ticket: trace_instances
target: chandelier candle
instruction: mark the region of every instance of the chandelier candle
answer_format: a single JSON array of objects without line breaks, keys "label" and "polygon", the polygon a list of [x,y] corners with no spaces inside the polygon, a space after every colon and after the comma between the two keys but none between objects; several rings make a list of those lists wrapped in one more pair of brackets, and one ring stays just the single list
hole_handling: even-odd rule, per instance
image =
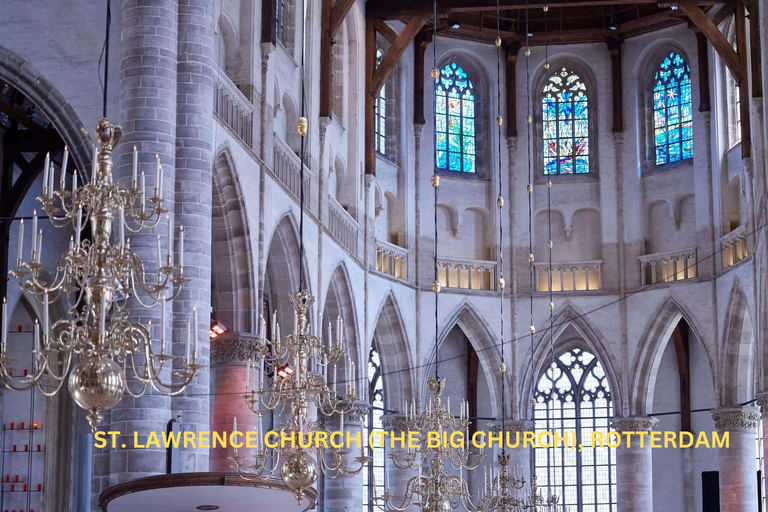
[{"label": "chandelier candle", "polygon": [[65,144],[62,160],[61,171],[59,186],[60,190],[64,190],[65,188],[66,168],[67,170],[68,159],[69,155],[68,148]]},{"label": "chandelier candle", "polygon": [[[161,377],[166,369],[173,368],[173,356],[165,353],[163,334],[159,354],[152,349],[151,324],[145,325],[128,318],[128,301],[150,308],[160,304],[164,329],[166,300],[176,298],[185,281],[182,264],[172,265],[172,245],[169,245],[168,265],[162,266],[158,256],[157,281],[150,280],[144,264],[131,250],[125,231],[137,232],[155,227],[165,212],[160,189],[150,199],[143,195],[144,173],[141,192],[136,187],[138,156],[134,147],[133,180],[129,189],[113,182],[112,171],[113,166],[112,153],[122,134],[121,128],[102,118],[97,125],[91,181],[78,189],[76,171],[73,175],[71,192],[65,189],[67,151],[63,159],[58,190],[54,190],[54,170],[50,162],[46,163],[42,195],[38,198],[50,222],[57,228],[69,227],[75,231],[67,251],[57,259],[56,268],[45,271],[41,262],[42,232],[37,226],[37,211],[33,215],[32,259],[29,263],[22,260],[23,222],[20,227],[18,262],[17,269],[10,272],[18,281],[23,292],[43,304],[42,348],[40,344],[40,326],[36,324],[32,374],[13,378],[9,369],[14,361],[3,352],[0,361],[0,377],[7,388],[24,391],[37,386],[46,397],[56,394],[66,382],[74,401],[88,412],[87,419],[94,432],[102,419],[103,412],[115,406],[127,391],[134,397],[143,395],[149,388],[166,395],[179,394],[187,387],[201,367],[188,355],[181,367],[167,378]],[[67,314],[50,325],[50,304],[59,301]],[[83,221],[89,224],[91,236],[89,240],[82,241]],[[157,183],[162,184],[162,172],[158,167]],[[130,372],[131,390],[125,385]]]}]

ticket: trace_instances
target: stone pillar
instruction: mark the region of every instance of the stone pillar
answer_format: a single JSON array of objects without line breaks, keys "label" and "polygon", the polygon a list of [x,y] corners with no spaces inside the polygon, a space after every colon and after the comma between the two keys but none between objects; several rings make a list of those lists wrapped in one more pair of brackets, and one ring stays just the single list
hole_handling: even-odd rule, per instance
[{"label": "stone pillar", "polygon": [[[155,186],[155,155],[158,155],[164,170],[164,206],[172,210],[174,201],[173,190],[175,174],[178,0],[122,0],[121,27],[122,46],[120,72],[120,122],[123,128],[123,137],[120,145],[115,178],[123,185],[128,186],[132,172],[132,147],[136,145],[139,155],[139,172],[146,173],[148,194]],[[153,474],[166,472],[166,451],[161,448],[133,449],[133,433],[137,432],[138,442],[145,442],[150,431],[162,433],[171,417],[169,397],[154,394],[149,389],[144,397],[134,399],[126,395],[111,412],[111,430],[121,431],[122,435],[116,439],[119,446],[124,443],[128,448],[112,450],[109,456],[110,485]],[[156,272],[156,232],[131,236],[131,248],[142,261],[150,280]],[[160,307],[147,309],[132,303],[129,307],[131,320],[146,324],[151,319],[154,325],[159,325]],[[141,388],[131,379],[129,372],[128,384],[134,392]],[[163,247],[167,247],[167,241],[160,229]],[[154,329],[153,336],[159,338],[161,329]],[[170,370],[163,378],[170,380]]]},{"label": "stone pillar", "polygon": [[[323,510],[331,512],[340,512],[346,509],[351,512],[362,510],[363,499],[362,492],[363,487],[362,472],[352,476],[338,476],[334,478],[326,477],[322,479],[324,487],[323,492]],[[353,435],[359,433],[362,427],[363,437],[367,435],[363,426],[363,420],[368,415],[369,405],[365,402],[356,402],[352,410],[344,416],[344,432]],[[360,449],[353,445],[344,457],[344,468],[350,470],[356,470],[360,465],[354,459],[360,456]],[[340,424],[338,415],[321,419],[326,429],[332,432],[339,431]],[[362,444],[367,445],[364,438]]]},{"label": "stone pillar", "polygon": [[[502,438],[504,443],[508,437],[510,445],[518,445],[514,448],[506,447],[506,453],[510,456],[509,467],[522,466],[524,469],[524,474],[529,482],[532,474],[531,467],[531,455],[530,448],[524,446],[523,437],[525,432],[532,432],[534,429],[533,423],[528,420],[515,420],[509,419],[504,422],[506,431],[506,435]],[[500,446],[494,446],[493,450],[491,454],[492,458],[490,462],[494,468],[498,466],[498,457],[502,451]],[[499,434],[502,430],[502,421],[495,421],[490,424],[489,429],[490,433]]]},{"label": "stone pillar", "polygon": [[[228,433],[232,431],[233,419],[237,418],[238,430],[242,432],[257,430],[257,417],[250,409],[241,395],[244,394],[248,360],[253,356],[252,345],[257,338],[252,335],[228,334],[224,337],[212,341],[210,354],[211,374],[210,428],[212,432]],[[233,463],[227,459],[235,453],[229,448],[212,448],[210,452],[210,472],[229,472],[234,471]],[[243,453],[250,451],[244,449]],[[266,426],[266,420],[262,423]]]},{"label": "stone pillar", "polygon": [[[412,470],[406,469],[401,469],[395,466],[390,459],[390,455],[395,456],[398,461],[404,461],[407,453],[407,426],[404,414],[387,414],[382,417],[382,425],[384,431],[396,434],[406,434],[405,442],[401,445],[398,443],[397,447],[391,448],[387,443],[385,451],[387,456],[385,464],[387,473],[389,474],[390,486],[389,492],[394,495],[394,502],[397,504],[401,503],[403,498],[403,493],[410,478],[418,474]],[[408,511],[417,510],[417,506],[413,505],[405,509]]]},{"label": "stone pillar", "polygon": [[[214,56],[214,0],[178,0],[178,86],[176,98],[176,173],[175,222],[185,227],[184,277],[189,280],[173,303],[174,354],[184,355],[187,322],[191,322],[193,308],[197,308],[198,325],[191,327],[197,330],[199,346],[195,362],[204,366],[183,396],[173,397],[171,406],[173,415],[180,415],[183,430],[209,431],[209,350],[211,259],[213,132]],[[180,459],[181,472],[208,471],[208,449],[183,449]],[[181,366],[181,358],[177,358],[177,364]]]},{"label": "stone pillar", "polygon": [[[657,418],[649,417],[625,417],[623,418],[614,418],[611,423],[611,427],[622,435],[623,442],[627,433],[637,433],[630,436],[630,443],[624,442],[616,449],[617,496],[618,509],[622,512],[647,512],[653,510],[653,474],[651,445],[649,436],[640,433],[650,433],[658,422]],[[643,443],[641,444],[641,434]]]},{"label": "stone pillar", "polygon": [[755,465],[756,457],[756,429],[759,423],[760,415],[756,407],[741,407],[737,406],[717,409],[712,411],[715,426],[719,434],[729,434],[728,446],[719,448],[719,472],[720,506],[721,512],[758,512],[756,469]]}]

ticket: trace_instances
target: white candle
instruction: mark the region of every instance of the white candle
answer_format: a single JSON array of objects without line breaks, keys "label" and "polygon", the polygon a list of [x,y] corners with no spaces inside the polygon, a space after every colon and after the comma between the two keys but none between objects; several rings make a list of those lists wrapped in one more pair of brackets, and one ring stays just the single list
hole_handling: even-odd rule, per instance
[{"label": "white candle", "polygon": [[50,163],[50,171],[48,177],[49,180],[48,185],[48,194],[49,198],[53,198],[54,187],[55,169],[53,163]]},{"label": "white candle", "polygon": [[44,336],[49,336],[49,292],[47,287],[44,292],[44,303],[43,308],[44,306],[43,316],[44,320],[43,329]]},{"label": "white candle", "polygon": [[5,355],[6,351],[7,334],[8,330],[7,317],[7,301],[4,296],[2,306],[2,330],[0,342],[1,355]]},{"label": "white candle", "polygon": [[32,237],[32,260],[34,260],[35,253],[37,249],[36,244],[37,242],[36,237],[37,233],[38,219],[36,210],[33,210],[33,214]]},{"label": "white candle", "polygon": [[73,173],[72,182],[72,191],[73,199],[74,201],[74,196],[76,192],[78,186],[77,177],[78,176],[76,169]]},{"label": "white candle", "polygon": [[264,387],[264,379],[265,375],[264,363],[262,359],[260,359],[259,371],[260,377],[260,382],[259,391],[263,391]]},{"label": "white candle", "polygon": [[141,177],[141,205],[142,211],[144,210],[145,206],[145,199],[146,177],[144,172],[142,170]]},{"label": "white candle", "polygon": [[120,246],[124,245],[125,236],[124,229],[125,220],[124,213],[124,207],[121,206],[119,212],[119,238],[120,238],[119,242]]},{"label": "white candle", "polygon": [[165,338],[164,338],[166,326],[166,308],[167,300],[165,294],[161,297],[161,309],[160,338],[160,342],[161,354],[164,354],[164,350]]},{"label": "white candle", "polygon": [[21,219],[19,228],[19,232],[17,252],[17,263],[20,263],[22,260],[23,240],[24,234],[24,219]]},{"label": "white candle", "polygon": [[43,234],[42,229],[40,229],[38,234],[37,247],[37,263],[41,263],[42,243]]},{"label": "white candle", "polygon": [[193,306],[193,319],[194,329],[193,331],[194,339],[193,358],[195,358],[198,350],[198,329],[199,331],[198,323],[198,319],[197,308]]},{"label": "white candle", "polygon": [[339,338],[339,346],[343,348],[344,332],[344,325],[343,320],[340,316],[339,319],[339,330],[338,334]]},{"label": "white candle", "polygon": [[50,193],[48,189],[49,178],[50,166],[50,154],[47,152],[45,157],[43,173],[43,180],[42,184],[44,193],[43,195],[47,198]]},{"label": "white candle", "polygon": [[337,394],[337,390],[336,392],[337,386],[337,366],[338,365],[334,364],[332,376],[333,376],[333,386],[334,394]]},{"label": "white candle", "polygon": [[92,184],[96,184],[98,169],[98,151],[99,153],[98,147],[94,146],[93,150],[92,169],[92,174],[91,178]]},{"label": "white candle", "polygon": [[170,219],[170,215],[166,215],[167,227],[168,246],[167,259],[167,265],[170,266],[173,264],[173,241],[174,243],[173,236],[173,227]]},{"label": "white candle", "polygon": [[34,351],[39,354],[40,348],[40,341],[39,324],[37,318],[35,318],[34,325]]},{"label": "white candle", "polygon": [[237,432],[237,420],[236,415],[233,419],[233,432]]},{"label": "white candle", "polygon": [[138,155],[137,148],[134,144],[133,148],[132,173],[132,187],[135,191],[137,185],[138,167]]},{"label": "white candle", "polygon": [[161,260],[161,246],[160,235],[157,235],[156,240],[156,260],[158,272],[158,280],[159,282],[160,268],[162,267]]},{"label": "white candle", "polygon": [[184,262],[184,230],[183,226],[180,226],[179,241],[179,265],[183,270]]},{"label": "white candle", "polygon": [[188,320],[186,323],[186,361],[188,365],[190,361],[190,357],[191,335],[191,328],[190,323]]},{"label": "white candle", "polygon": [[344,415],[342,412],[340,415],[340,427],[339,429],[343,434],[344,430]]},{"label": "white candle", "polygon": [[249,359],[247,363],[247,369],[245,383],[245,393],[247,394],[249,390],[251,378],[251,360]]},{"label": "white candle", "polygon": [[351,393],[355,395],[356,385],[356,377],[355,366],[355,362],[351,362]]},{"label": "white candle", "polygon": [[61,172],[59,186],[60,190],[64,191],[65,187],[65,182],[66,172],[68,161],[69,156],[68,147],[65,145],[62,161]]},{"label": "white candle", "polygon": [[74,247],[74,236],[72,236],[70,237],[69,246],[69,252],[73,252],[72,251]]},{"label": "white candle", "polygon": [[157,193],[156,195],[158,199],[161,199],[163,194],[162,195],[163,185],[163,167],[159,166],[156,186],[157,184]]},{"label": "white candle", "polygon": [[78,249],[80,245],[81,236],[82,224],[82,205],[79,203],[78,208],[76,227],[75,234],[75,245]]}]

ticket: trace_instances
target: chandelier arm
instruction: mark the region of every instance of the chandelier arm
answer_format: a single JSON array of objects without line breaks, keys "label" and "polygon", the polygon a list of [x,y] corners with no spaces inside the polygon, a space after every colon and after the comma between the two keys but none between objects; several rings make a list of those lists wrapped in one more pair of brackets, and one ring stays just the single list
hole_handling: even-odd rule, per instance
[{"label": "chandelier arm", "polygon": [[64,382],[66,382],[66,379],[57,380],[59,381],[56,387],[53,391],[47,391],[43,388],[42,381],[38,381],[37,386],[39,390],[44,396],[48,397],[52,397],[56,395],[60,391],[63,386]]}]

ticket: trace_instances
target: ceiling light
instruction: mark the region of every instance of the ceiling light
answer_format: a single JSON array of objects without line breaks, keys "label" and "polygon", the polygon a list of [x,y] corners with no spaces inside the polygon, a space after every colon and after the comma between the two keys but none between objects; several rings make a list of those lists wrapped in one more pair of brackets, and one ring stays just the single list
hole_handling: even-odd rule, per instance
[{"label": "ceiling light", "polygon": [[2,94],[6,94],[8,91],[10,87],[9,84],[5,83],[4,83],[0,92]]},{"label": "ceiling light", "polygon": [[276,372],[278,376],[284,379],[288,378],[294,374],[295,372],[293,368],[287,363],[277,368]]},{"label": "ceiling light", "polygon": [[214,505],[201,505],[196,507],[197,510],[208,511],[218,510],[221,507]]},{"label": "ceiling light", "polygon": [[615,22],[611,22],[608,26],[608,29],[612,31],[614,31],[618,30],[619,27],[618,26]]},{"label": "ceiling light", "polygon": [[459,29],[461,26],[461,24],[459,23],[453,23],[451,26],[452,29]]},{"label": "ceiling light", "polygon": [[220,322],[216,320],[211,320],[210,328],[209,333],[210,339],[215,339],[219,336],[227,332],[228,330],[225,325]]}]

